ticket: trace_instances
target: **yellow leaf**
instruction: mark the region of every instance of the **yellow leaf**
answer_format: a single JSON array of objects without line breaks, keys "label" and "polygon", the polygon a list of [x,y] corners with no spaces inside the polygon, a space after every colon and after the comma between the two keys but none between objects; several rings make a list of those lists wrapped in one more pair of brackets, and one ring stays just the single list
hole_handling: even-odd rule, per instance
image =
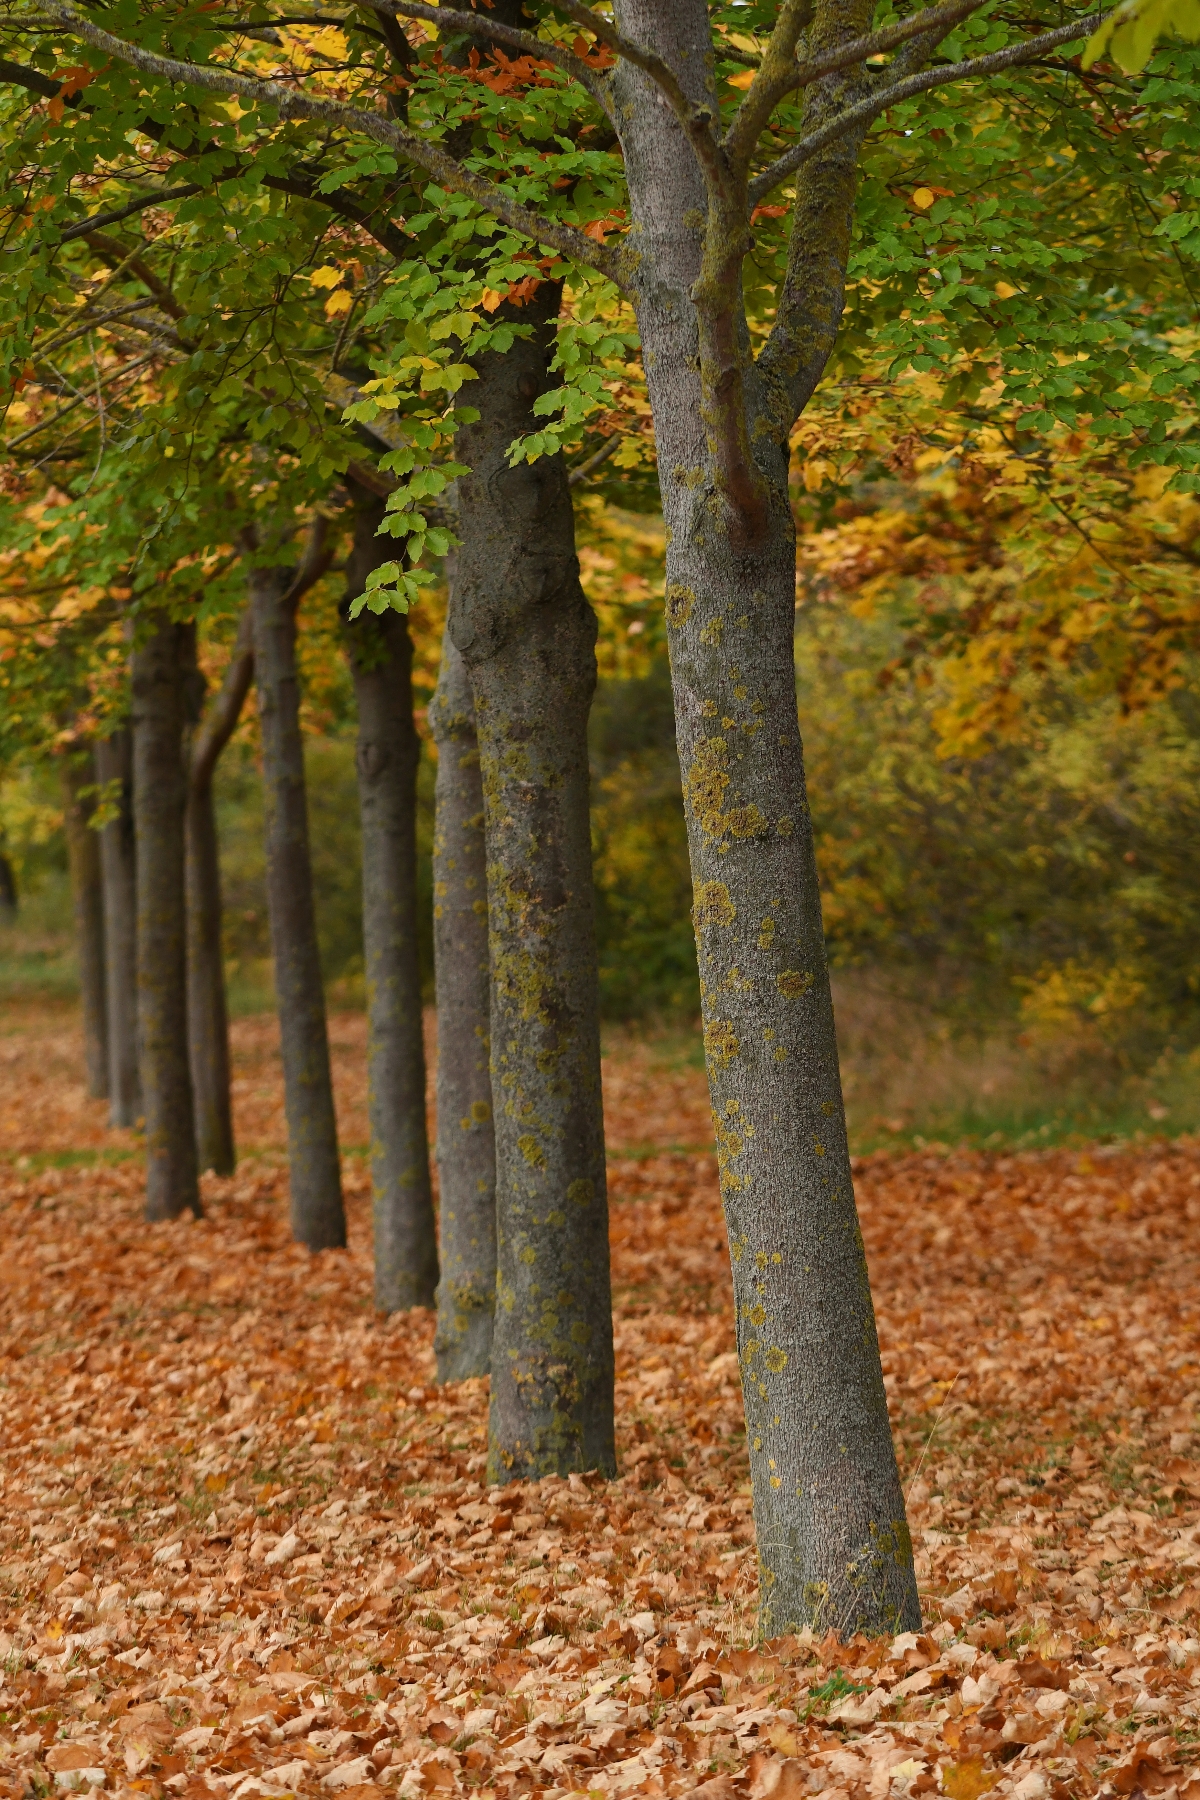
[{"label": "yellow leaf", "polygon": [[482,296],[482,303],[484,310],[490,314],[496,310],[502,302],[503,296],[497,290],[485,289]]},{"label": "yellow leaf", "polygon": [[753,69],[747,69],[728,79],[727,84],[731,87],[744,90],[749,88],[753,83],[757,71]]},{"label": "yellow leaf", "polygon": [[956,1765],[944,1765],[941,1770],[942,1787],[951,1800],[980,1800],[1001,1778],[1001,1771],[984,1772],[982,1759],[968,1759]]},{"label": "yellow leaf", "polygon": [[324,310],[327,317],[334,317],[349,311],[353,305],[353,296],[347,289],[341,289],[331,294],[325,305]]},{"label": "yellow leaf", "polygon": [[995,284],[994,291],[999,298],[1006,299],[1016,294],[1018,290],[1006,282],[1002,280]]},{"label": "yellow leaf", "polygon": [[925,210],[932,206],[936,197],[933,191],[926,187],[919,187],[912,195],[912,202],[918,209]]},{"label": "yellow leaf", "polygon": [[312,285],[318,288],[335,288],[344,280],[344,271],[331,266],[324,266],[315,270],[308,278]]}]

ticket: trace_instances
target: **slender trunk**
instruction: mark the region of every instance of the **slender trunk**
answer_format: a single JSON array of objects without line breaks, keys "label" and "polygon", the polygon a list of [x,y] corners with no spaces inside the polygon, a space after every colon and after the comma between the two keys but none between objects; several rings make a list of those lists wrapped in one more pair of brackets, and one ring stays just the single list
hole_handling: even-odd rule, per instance
[{"label": "slender trunk", "polygon": [[497,1271],[489,1439],[489,1478],[504,1481],[586,1468],[614,1472],[613,1360],[586,731],[595,678],[595,620],[580,585],[567,473],[561,456],[509,468],[508,444],[533,427],[532,402],[548,384],[546,364],[558,291],[548,282],[521,316],[535,336],[480,360],[471,398],[481,417],[461,434],[461,452],[472,473],[459,481],[460,552],[449,630],[469,669],[474,697],[485,806],[491,978],[491,1068],[496,1147]]},{"label": "slender trunk", "polygon": [[298,675],[296,665],[296,570],[263,566],[250,572],[255,667],[262,745],[268,902],[284,1075],[293,1234],[313,1250],[346,1245],[346,1235],[323,988],[314,911]]},{"label": "slender trunk", "polygon": [[[794,530],[788,495],[786,446],[766,432],[751,437],[767,497],[768,522],[757,542],[739,541],[706,431],[692,290],[697,278],[704,199],[696,164],[671,113],[638,72],[623,64],[616,97],[641,262],[635,299],[653,408],[668,538],[666,608],[693,881],[706,1056],[732,1261],[761,1581],[761,1628],[769,1637],[807,1625],[840,1633],[914,1628],[920,1620],[908,1527],[888,1419],[871,1295],[850,1167],[814,848],[797,717],[794,660]],[[618,0],[622,29],[667,57],[696,101],[707,100],[709,20],[703,0],[662,8],[651,0]]]},{"label": "slender trunk", "polygon": [[437,1119],[442,1277],[438,1289],[435,1345],[439,1381],[455,1381],[489,1373],[496,1285],[496,1160],[489,1067],[489,979],[486,858],[482,786],[471,683],[448,629],[444,636],[439,681],[429,715],[438,752],[433,859],[434,937],[438,1032]]},{"label": "slender trunk", "polygon": [[101,870],[103,879],[110,1123],[118,1128],[136,1126],[142,1108],[137,1039],[137,911],[135,842],[133,820],[133,772],[131,736],[127,726],[95,746],[97,781],[106,788],[115,783],[111,797],[117,813],[100,831]]},{"label": "slender trunk", "polygon": [[18,891],[13,866],[8,856],[0,850],[0,920],[14,921],[19,911]]},{"label": "slender trunk", "polygon": [[185,834],[186,783],[184,765],[185,681],[192,656],[188,641],[195,627],[152,619],[147,635],[135,640],[132,662],[133,763],[136,836],[138,1040],[145,1113],[147,1176],[146,1218],[153,1220],[176,1218],[186,1209],[200,1213],[188,1047],[186,985]]},{"label": "slender trunk", "polygon": [[[426,1078],[417,941],[416,786],[420,744],[413,719],[411,641],[404,616],[391,610],[380,617],[365,611],[346,631],[358,713],[357,773],[362,827],[363,923],[368,1015],[368,1090],[374,1225],[375,1305],[385,1313],[432,1304],[437,1284],[438,1255],[430,1176],[426,1114]],[[370,571],[393,554],[394,540],[375,535],[385,512],[383,501],[359,492],[353,548],[347,566],[347,601],[362,593]]]},{"label": "slender trunk", "polygon": [[213,776],[218,759],[234,730],[253,679],[254,662],[251,617],[246,610],[222,686],[192,742],[188,768],[188,794],[186,818],[187,970],[189,1054],[194,1100],[198,1163],[201,1169],[229,1176],[236,1167],[232,1117],[229,1041],[222,945],[222,901],[219,850],[214,809]]},{"label": "slender trunk", "polygon": [[89,1096],[99,1099],[108,1097],[109,1081],[104,942],[104,906],[99,833],[90,828],[91,805],[80,791],[96,784],[94,756],[90,748],[84,758],[65,757],[61,770],[65,828],[74,911],[83,1015],[86,1071]]}]

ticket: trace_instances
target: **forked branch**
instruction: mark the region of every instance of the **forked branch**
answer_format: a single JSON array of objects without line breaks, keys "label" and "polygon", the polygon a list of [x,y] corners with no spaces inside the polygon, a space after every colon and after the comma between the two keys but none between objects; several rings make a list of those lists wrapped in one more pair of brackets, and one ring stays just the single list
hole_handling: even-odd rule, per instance
[{"label": "forked branch", "polygon": [[840,112],[774,162],[749,185],[750,203],[757,204],[780,182],[796,172],[816,154],[842,136],[860,130],[896,103],[944,85],[1000,72],[1034,62],[1055,48],[1091,35],[1110,14],[1101,12],[1091,19],[1064,26],[991,54],[921,72],[884,86],[874,94]]}]

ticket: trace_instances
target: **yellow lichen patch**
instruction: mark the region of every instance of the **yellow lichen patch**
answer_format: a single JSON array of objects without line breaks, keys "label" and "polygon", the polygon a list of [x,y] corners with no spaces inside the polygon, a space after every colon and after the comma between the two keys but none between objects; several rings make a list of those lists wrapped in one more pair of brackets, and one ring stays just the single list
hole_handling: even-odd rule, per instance
[{"label": "yellow lichen patch", "polygon": [[570,1183],[567,1190],[567,1199],[581,1206],[588,1205],[595,1196],[595,1185],[593,1181],[587,1178],[578,1178]]},{"label": "yellow lichen patch", "polygon": [[725,817],[725,826],[734,838],[745,839],[763,835],[767,827],[767,819],[756,804],[751,804],[730,811]]},{"label": "yellow lichen patch", "polygon": [[786,1367],[789,1359],[785,1351],[777,1347],[771,1347],[765,1353],[764,1360],[769,1370],[774,1373],[779,1373]]},{"label": "yellow lichen patch", "polygon": [[518,1147],[527,1164],[535,1168],[544,1168],[546,1161],[543,1149],[536,1137],[531,1134],[525,1134],[518,1138]]},{"label": "yellow lichen patch", "polygon": [[815,978],[811,972],[790,970],[780,973],[776,978],[776,984],[779,991],[785,998],[794,999],[803,996],[813,985]]},{"label": "yellow lichen patch", "polygon": [[714,737],[703,740],[698,747],[685,784],[686,798],[701,829],[709,837],[719,836],[725,824],[722,805],[729,778],[725,768],[727,745],[725,738]]},{"label": "yellow lichen patch", "polygon": [[701,929],[708,926],[731,926],[736,918],[736,910],[727,886],[721,882],[705,882],[697,889],[693,917],[696,928]]},{"label": "yellow lichen patch", "polygon": [[776,824],[776,829],[778,834],[783,837],[787,837],[791,835],[794,829],[794,821],[788,816],[784,815],[779,818]]},{"label": "yellow lichen patch", "polygon": [[767,917],[762,920],[760,931],[757,941],[759,949],[767,950],[771,948],[773,944],[776,930],[776,923],[773,918]]},{"label": "yellow lichen patch", "polygon": [[689,618],[696,601],[696,595],[691,588],[679,583],[670,583],[667,588],[665,606],[665,615],[668,626],[677,630],[682,628]]},{"label": "yellow lichen patch", "polygon": [[704,1032],[704,1042],[706,1055],[715,1066],[724,1067],[738,1055],[740,1048],[740,1043],[730,1022],[718,1020],[707,1025]]},{"label": "yellow lichen patch", "polygon": [[719,647],[723,635],[724,625],[723,619],[718,616],[705,624],[700,633],[700,640],[706,646],[715,648]]}]

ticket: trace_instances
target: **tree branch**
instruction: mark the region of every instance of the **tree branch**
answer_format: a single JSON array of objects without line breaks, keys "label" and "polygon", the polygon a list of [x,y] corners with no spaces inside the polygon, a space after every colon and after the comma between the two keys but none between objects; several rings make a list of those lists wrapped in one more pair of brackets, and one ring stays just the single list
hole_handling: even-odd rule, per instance
[{"label": "tree branch", "polygon": [[173,188],[165,189],[136,200],[121,208],[92,216],[65,228],[61,234],[61,241],[66,242],[81,237],[85,237],[124,220],[151,207],[194,195],[205,190],[194,183]]},{"label": "tree branch", "polygon": [[460,32],[490,42],[502,43],[525,54],[537,57],[559,68],[581,84],[607,115],[608,111],[607,98],[593,71],[581,58],[551,41],[539,39],[534,33],[500,23],[483,14],[420,3],[420,0],[363,0],[374,12],[415,19],[432,24],[441,32]]},{"label": "tree branch", "polygon": [[244,703],[253,681],[254,661],[252,618],[248,607],[242,616],[234,646],[218,694],[202,721],[193,743],[189,769],[189,783],[193,793],[202,790],[210,781],[217,761],[236,727]]},{"label": "tree branch", "polygon": [[780,16],[770,37],[753,81],[726,132],[724,146],[729,161],[740,173],[747,167],[755,146],[776,105],[800,83],[795,51],[800,34],[812,17],[812,0],[785,0]]},{"label": "tree branch", "polygon": [[816,153],[840,137],[866,125],[896,103],[920,93],[961,80],[999,72],[1035,61],[1047,51],[1090,35],[1112,13],[1100,13],[1089,22],[1076,22],[991,54],[922,72],[883,87],[876,93],[841,112],[780,157],[750,184],[749,195],[752,205],[757,203],[784,179],[799,170]]},{"label": "tree branch", "polygon": [[154,77],[270,105],[283,118],[308,119],[356,131],[377,141],[426,172],[441,185],[474,201],[481,209],[523,235],[595,270],[623,286],[624,258],[573,227],[553,221],[512,200],[488,180],[469,171],[452,156],[378,114],[351,105],[309,98],[272,81],[260,81],[218,69],[178,61],[141,49],[91,23],[63,0],[41,0],[40,13],[65,26],[93,47]]},{"label": "tree branch", "polygon": [[689,98],[670,66],[657,54],[623,36],[611,22],[593,11],[580,0],[553,0],[553,4],[615,54],[639,69],[657,85],[679,120],[696,156],[711,191],[727,195],[729,170],[717,137],[717,115],[708,105],[698,105]]}]

